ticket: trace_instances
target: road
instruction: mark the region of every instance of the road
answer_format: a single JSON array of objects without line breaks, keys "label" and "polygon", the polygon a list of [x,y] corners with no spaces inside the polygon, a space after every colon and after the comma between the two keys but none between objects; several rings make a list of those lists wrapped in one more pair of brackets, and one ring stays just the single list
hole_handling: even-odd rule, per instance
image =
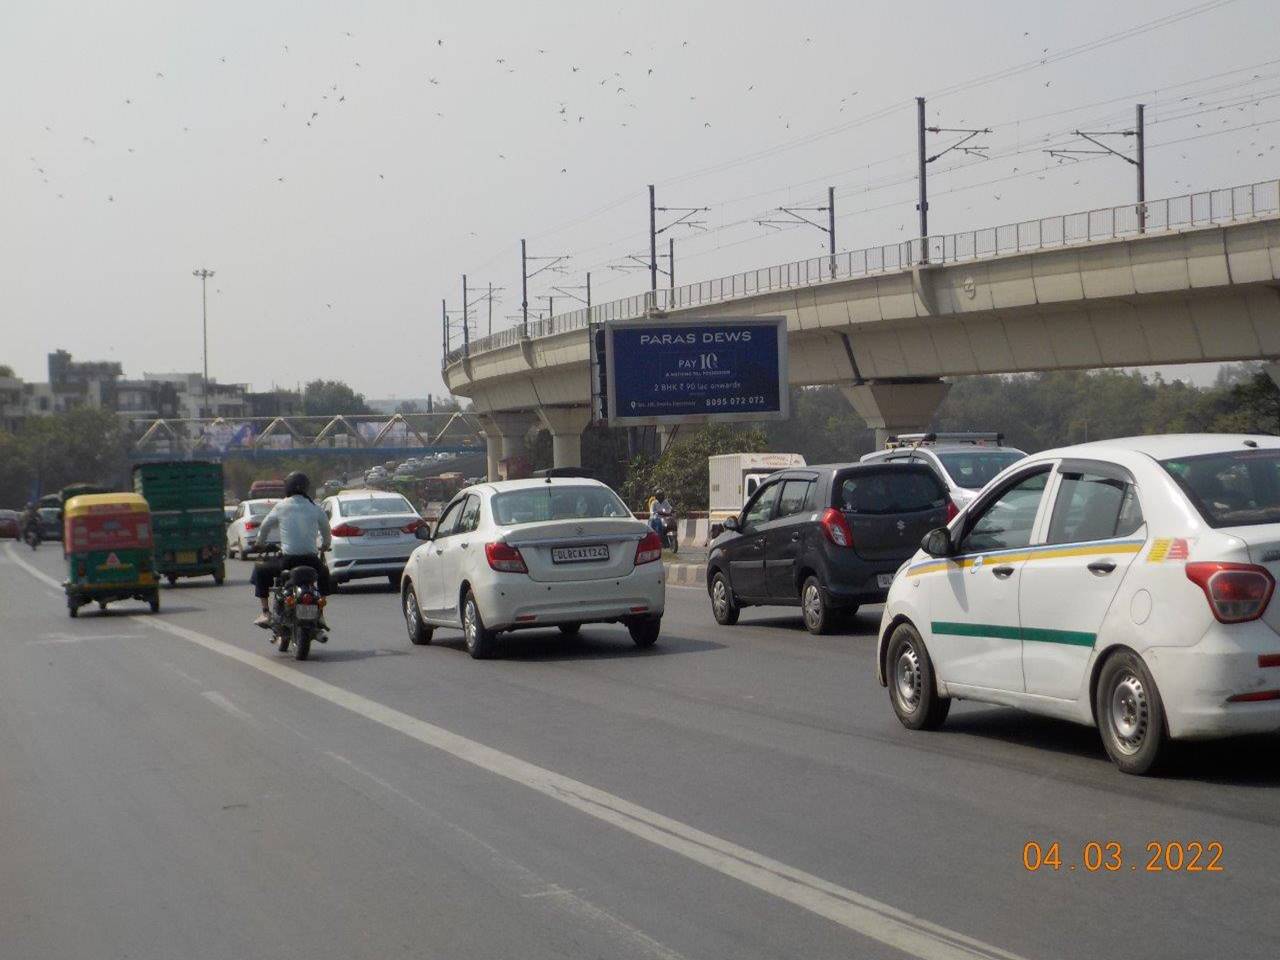
[{"label": "road", "polygon": [[[1280,741],[1274,738],[1184,748],[1170,777],[1142,781],[1115,773],[1092,731],[1005,710],[958,704],[941,733],[912,733],[899,726],[871,669],[878,610],[865,610],[845,633],[813,639],[792,610],[747,610],[736,628],[715,626],[703,591],[671,587],[660,645],[638,652],[620,627],[586,628],[578,642],[536,632],[508,638],[504,660],[472,662],[449,631],[428,647],[410,647],[386,583],[345,589],[329,606],[334,638],[304,664],[279,656],[250,622],[255,607],[239,562],[227,587],[192,581],[164,591],[159,617],[132,603],[67,618],[59,590],[61,555],[55,545],[34,552],[0,547],[0,956],[17,960],[293,958],[732,958],[925,958],[1276,957],[1280,946],[1273,908],[1280,895]],[[1146,872],[1147,842],[1221,842],[1222,872]],[[1125,864],[1118,873],[1069,868],[1090,841],[1123,843]],[[1026,841],[1061,842],[1062,868],[1028,872],[1021,859]]]}]

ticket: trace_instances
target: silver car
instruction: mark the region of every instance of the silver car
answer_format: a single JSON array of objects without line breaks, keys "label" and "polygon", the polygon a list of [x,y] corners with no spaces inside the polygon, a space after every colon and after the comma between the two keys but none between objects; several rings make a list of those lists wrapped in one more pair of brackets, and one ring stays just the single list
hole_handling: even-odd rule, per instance
[{"label": "silver car", "polygon": [[931,466],[945,484],[956,507],[964,509],[987,483],[1008,466],[1026,457],[1025,451],[1003,445],[1001,434],[938,434],[903,435],[891,439],[891,447],[862,456],[861,462],[923,462]]}]

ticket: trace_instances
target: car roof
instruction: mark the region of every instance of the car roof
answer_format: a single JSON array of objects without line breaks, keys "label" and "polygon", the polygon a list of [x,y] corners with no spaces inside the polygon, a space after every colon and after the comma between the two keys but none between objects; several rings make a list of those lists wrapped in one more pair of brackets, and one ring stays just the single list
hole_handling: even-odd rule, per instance
[{"label": "car roof", "polygon": [[395,497],[404,499],[403,495],[397,491],[390,491],[367,488],[344,489],[333,495],[332,499],[378,498],[376,497],[389,498]]},{"label": "car roof", "polygon": [[1246,441],[1260,449],[1280,449],[1280,437],[1240,434],[1165,434],[1148,436],[1118,438],[1068,446],[1042,452],[1036,458],[1107,456],[1128,453],[1144,454],[1157,460],[1247,449]]},{"label": "car roof", "polygon": [[492,481],[472,486],[464,489],[471,490],[482,487],[487,488],[494,493],[503,493],[518,490],[550,486],[554,487],[577,486],[594,486],[609,489],[607,485],[600,481],[593,478],[583,477],[551,477],[547,478],[532,478]]}]

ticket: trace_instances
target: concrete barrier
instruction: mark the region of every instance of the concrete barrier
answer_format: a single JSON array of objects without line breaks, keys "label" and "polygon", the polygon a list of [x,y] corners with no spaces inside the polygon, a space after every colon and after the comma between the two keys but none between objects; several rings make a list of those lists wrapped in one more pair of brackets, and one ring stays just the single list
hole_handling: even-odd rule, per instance
[{"label": "concrete barrier", "polygon": [[665,567],[667,583],[674,586],[692,586],[701,587],[705,585],[707,568],[706,564],[682,563],[667,563]]}]

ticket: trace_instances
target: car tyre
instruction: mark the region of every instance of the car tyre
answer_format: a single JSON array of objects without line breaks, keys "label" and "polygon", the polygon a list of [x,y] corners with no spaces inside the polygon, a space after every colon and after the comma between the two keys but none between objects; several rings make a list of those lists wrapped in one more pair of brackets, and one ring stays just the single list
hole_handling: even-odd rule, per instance
[{"label": "car tyre", "polygon": [[422,617],[416,594],[411,582],[406,581],[402,596],[402,607],[410,642],[415,645],[426,645],[431,642],[433,634],[433,628],[425,623]]},{"label": "car tyre", "polygon": [[1145,775],[1156,772],[1168,757],[1170,740],[1166,727],[1162,700],[1153,678],[1139,655],[1129,650],[1122,650],[1111,656],[1102,667],[1094,696],[1095,715],[1105,749],[1113,762],[1124,774]]},{"label": "car tyre", "polygon": [[468,590],[463,602],[463,622],[464,644],[467,651],[473,659],[488,659],[494,655],[496,645],[495,634],[485,627],[473,592]]},{"label": "car tyre", "polygon": [[579,635],[581,628],[581,624],[575,623],[563,624],[558,625],[558,629],[563,636],[567,638],[575,638]]},{"label": "car tyre", "polygon": [[389,573],[387,577],[389,588],[392,590],[398,590],[401,582],[401,573]]},{"label": "car tyre", "polygon": [[829,632],[836,618],[835,613],[828,605],[821,582],[816,576],[809,576],[803,583],[800,594],[802,615],[806,629],[812,634],[819,635]]},{"label": "car tyre", "polygon": [[887,656],[886,672],[892,707],[900,722],[910,730],[935,730],[943,724],[949,712],[951,699],[938,696],[935,673],[927,649],[918,631],[910,623],[902,623],[895,628],[890,638]]},{"label": "car tyre", "polygon": [[710,590],[713,615],[717,623],[721,625],[734,625],[739,621],[740,608],[734,597],[732,589],[727,577],[723,571],[717,571],[712,580]]},{"label": "car tyre", "polygon": [[661,626],[661,617],[652,619],[636,620],[627,624],[632,641],[638,648],[645,649],[654,646],[659,637]]}]

